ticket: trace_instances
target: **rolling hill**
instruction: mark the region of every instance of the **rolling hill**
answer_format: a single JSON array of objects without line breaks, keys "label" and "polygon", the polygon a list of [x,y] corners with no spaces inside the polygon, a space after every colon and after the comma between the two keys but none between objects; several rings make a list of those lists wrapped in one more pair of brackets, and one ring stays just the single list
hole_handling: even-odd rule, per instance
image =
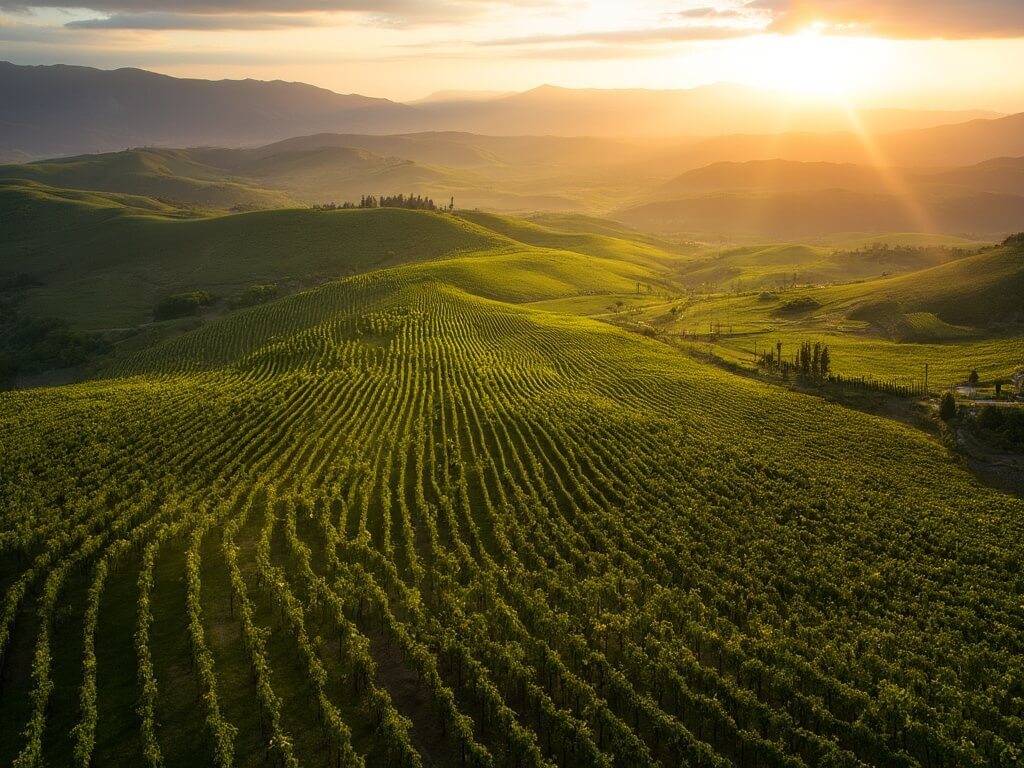
[{"label": "rolling hill", "polygon": [[847,308],[853,314],[867,320],[875,313],[892,314],[931,313],[950,325],[982,326],[1008,322],[1024,322],[1024,248],[1017,246],[1003,246],[931,268],[879,281],[831,288],[822,294],[831,302]]},{"label": "rolling hill", "polygon": [[[5,695],[0,700],[0,761],[197,764],[500,765],[871,765],[923,762],[981,766],[1015,748],[1020,724],[1010,708],[1022,670],[1019,573],[1024,503],[981,487],[936,441],[910,428],[720,370],[610,324],[509,302],[630,285],[643,268],[633,262],[550,249],[503,251],[493,244],[512,242],[458,217],[398,212],[271,212],[172,222],[94,204],[109,226],[156,227],[168,237],[248,230],[276,236],[302,264],[318,261],[323,241],[373,243],[389,232],[397,252],[384,262],[359,255],[361,272],[217,320],[146,350],[117,356],[97,381],[0,395],[1,578],[4,589],[0,642]],[[425,236],[471,250],[452,258],[423,260]],[[205,254],[222,270],[255,254],[256,236],[238,251]],[[524,239],[556,237],[550,228],[487,220]]]},{"label": "rolling hill", "polygon": [[941,167],[974,165],[1000,157],[1024,157],[1024,113],[999,118],[984,119],[933,127],[868,135],[853,125],[839,131],[815,132],[792,130],[770,133],[740,133],[682,142],[665,153],[661,162],[682,172],[721,162],[768,161],[778,159],[797,162],[906,167]]},{"label": "rolling hill", "polygon": [[1020,229],[1024,218],[1024,195],[964,191],[918,197],[913,194],[882,194],[827,188],[823,189],[774,193],[756,191],[720,192],[640,204],[612,212],[610,216],[636,228],[665,233],[721,233],[725,235],[753,235],[783,239],[817,238],[839,232],[875,232],[912,231],[949,234],[977,239],[999,239]]},{"label": "rolling hill", "polygon": [[[251,149],[201,148],[179,149],[148,148],[23,164],[0,166],[0,178],[32,180],[58,186],[149,195],[191,207],[226,210],[281,207],[286,205],[355,201],[364,195],[419,194],[441,200],[455,196],[461,205],[520,211],[545,210],[584,210],[593,212],[606,207],[624,186],[634,194],[644,183],[646,171],[623,173],[624,165],[644,152],[629,143],[600,140],[545,138],[500,138],[447,134],[384,136],[318,134]],[[551,182],[552,171],[560,173],[558,184]]]},{"label": "rolling hill", "polygon": [[884,193],[899,189],[906,189],[923,196],[940,194],[951,195],[975,192],[1024,195],[1024,157],[992,159],[975,165],[952,168],[904,168],[832,163],[799,162],[779,159],[742,162],[722,162],[685,172],[656,190],[654,196],[670,199],[674,196],[736,191],[771,193],[837,189],[866,193]]},{"label": "rolling hill", "polygon": [[518,247],[512,240],[453,217],[395,209],[356,211],[275,210],[220,216],[189,214],[140,198],[98,194],[69,193],[40,185],[0,183],[0,238],[5,242],[4,274],[29,276],[40,286],[27,289],[21,299],[25,309],[34,314],[64,318],[83,328],[125,327],[148,321],[159,299],[183,291],[203,289],[222,296],[231,296],[254,284],[279,282],[292,288],[409,259],[429,259],[456,254]]},{"label": "rolling hill", "polygon": [[195,160],[191,152],[180,150],[133,150],[115,153],[80,156],[37,163],[0,166],[0,179],[31,181],[53,187],[133,194],[161,199],[181,206],[211,209],[250,208],[276,208],[297,205],[297,201],[284,192],[260,188],[251,180],[231,176]]}]

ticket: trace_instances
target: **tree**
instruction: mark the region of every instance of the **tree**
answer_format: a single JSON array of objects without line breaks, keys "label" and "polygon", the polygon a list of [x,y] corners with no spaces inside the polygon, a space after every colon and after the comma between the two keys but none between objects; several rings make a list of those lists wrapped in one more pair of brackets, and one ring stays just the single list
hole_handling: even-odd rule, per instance
[{"label": "tree", "polygon": [[944,421],[948,421],[955,417],[956,413],[956,403],[952,392],[947,391],[941,396],[939,407],[939,416]]},{"label": "tree", "polygon": [[197,314],[200,308],[213,303],[214,297],[206,291],[196,291],[188,293],[174,294],[160,301],[154,309],[154,319],[160,321],[188,316]]},{"label": "tree", "polygon": [[969,381],[970,385],[975,386],[979,383],[979,376],[976,370],[972,370],[970,373],[968,381]]}]

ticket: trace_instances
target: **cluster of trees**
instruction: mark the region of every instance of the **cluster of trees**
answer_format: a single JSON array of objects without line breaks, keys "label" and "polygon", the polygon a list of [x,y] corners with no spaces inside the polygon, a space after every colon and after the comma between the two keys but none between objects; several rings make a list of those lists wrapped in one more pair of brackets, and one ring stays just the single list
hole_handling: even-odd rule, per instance
[{"label": "cluster of trees", "polygon": [[431,211],[446,210],[450,211],[454,210],[454,197],[450,201],[448,206],[439,208],[432,198],[411,194],[407,196],[401,194],[389,196],[362,195],[358,203],[347,201],[340,204],[334,202],[315,205],[314,208],[319,210],[390,208],[402,208],[416,210],[427,210]]},{"label": "cluster of trees", "polygon": [[1024,246],[1024,232],[1020,232],[1009,236],[1003,241],[1003,245],[1019,247]]},{"label": "cluster of trees", "polygon": [[783,303],[777,308],[776,313],[783,314],[802,312],[820,307],[820,303],[808,296],[803,296],[791,299]]},{"label": "cluster of trees", "polygon": [[785,379],[794,374],[806,380],[819,382],[828,380],[831,374],[831,357],[828,346],[820,342],[807,342],[801,344],[792,360],[784,360],[782,356],[782,342],[778,342],[775,348],[762,353],[757,360],[759,367],[780,372]]},{"label": "cluster of trees", "polygon": [[995,406],[986,406],[976,413],[968,408],[958,408],[955,397],[951,391],[943,392],[939,405],[939,415],[942,420],[949,421],[956,419],[980,437],[1010,450],[1024,450],[1024,410],[1013,408],[1003,408]]},{"label": "cluster of trees", "polygon": [[212,304],[217,298],[205,291],[196,291],[171,295],[160,301],[154,309],[154,320],[161,321],[196,315],[202,307]]},{"label": "cluster of trees", "polygon": [[828,346],[818,342],[803,342],[798,350],[796,364],[798,375],[818,381],[827,379],[830,373],[831,360]]},{"label": "cluster of trees", "polygon": [[268,302],[278,297],[279,293],[279,287],[275,284],[252,285],[241,294],[232,298],[229,303],[232,309],[244,308]]},{"label": "cluster of trees", "polygon": [[72,329],[66,321],[55,318],[37,318],[22,315],[14,303],[0,301],[0,383],[13,379],[19,375],[78,366],[110,352],[112,344],[101,335]]},{"label": "cluster of trees", "polygon": [[1002,408],[988,405],[979,412],[972,425],[978,431],[1006,447],[1019,450],[1024,448],[1024,411],[1013,408]]}]

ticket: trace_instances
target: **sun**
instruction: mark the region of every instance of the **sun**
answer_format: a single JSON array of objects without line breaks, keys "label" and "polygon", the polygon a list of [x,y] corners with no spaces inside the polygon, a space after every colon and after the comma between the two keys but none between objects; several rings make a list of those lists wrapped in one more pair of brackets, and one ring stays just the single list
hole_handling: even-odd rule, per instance
[{"label": "sun", "polygon": [[751,41],[751,45],[739,52],[740,77],[751,85],[785,91],[797,96],[816,97],[844,97],[871,87],[884,67],[883,58],[876,39],[824,35],[812,27],[798,34],[764,36]]}]

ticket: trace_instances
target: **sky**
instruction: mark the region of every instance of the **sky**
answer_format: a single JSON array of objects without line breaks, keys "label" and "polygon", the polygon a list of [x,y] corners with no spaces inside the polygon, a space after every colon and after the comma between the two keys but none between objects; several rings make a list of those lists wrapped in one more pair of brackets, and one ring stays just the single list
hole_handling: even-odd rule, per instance
[{"label": "sky", "polygon": [[522,91],[545,83],[576,88],[686,88],[727,81],[786,91],[807,100],[838,98],[856,105],[946,109],[989,109],[1002,112],[1024,111],[1024,0],[432,0],[80,0],[86,7],[64,5],[68,0],[0,0],[0,58],[22,64],[70,63],[107,68],[134,66],[183,77],[280,79],[307,82],[337,91],[410,101],[443,90]]}]

